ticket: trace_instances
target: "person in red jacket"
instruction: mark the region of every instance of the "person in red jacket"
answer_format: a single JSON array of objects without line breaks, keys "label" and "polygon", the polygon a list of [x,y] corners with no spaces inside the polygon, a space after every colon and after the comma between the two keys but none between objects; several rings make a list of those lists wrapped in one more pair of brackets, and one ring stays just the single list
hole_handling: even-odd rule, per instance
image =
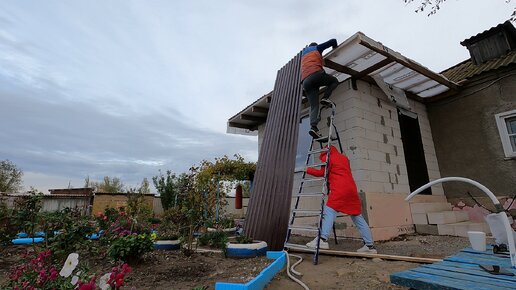
[{"label": "person in red jacket", "polygon": [[[357,187],[353,178],[348,158],[339,152],[334,146],[330,146],[330,156],[328,172],[329,193],[327,202],[324,208],[321,232],[321,239],[319,245],[321,249],[329,249],[329,245],[327,241],[335,219],[338,212],[346,214],[350,216],[360,233],[364,242],[364,246],[356,251],[359,252],[378,253],[374,246],[371,232],[367,223],[361,214],[361,203],[357,191]],[[323,177],[325,172],[325,165],[319,169],[307,168],[306,173],[318,177]],[[306,244],[308,247],[315,248],[317,244],[317,236],[314,240]],[[322,152],[319,157],[322,162],[326,162],[326,152]]]},{"label": "person in red jacket", "polygon": [[336,78],[326,73],[323,68],[323,59],[322,55],[323,51],[330,47],[334,49],[337,47],[337,42],[335,39],[331,39],[326,42],[319,44],[312,42],[309,46],[304,48],[302,52],[301,65],[301,80],[303,88],[310,104],[310,121],[311,129],[309,133],[312,137],[317,138],[321,137],[317,126],[320,120],[319,111],[319,88],[323,86],[327,86],[323,97],[320,103],[326,106],[330,106],[331,103],[328,99],[339,83]]}]

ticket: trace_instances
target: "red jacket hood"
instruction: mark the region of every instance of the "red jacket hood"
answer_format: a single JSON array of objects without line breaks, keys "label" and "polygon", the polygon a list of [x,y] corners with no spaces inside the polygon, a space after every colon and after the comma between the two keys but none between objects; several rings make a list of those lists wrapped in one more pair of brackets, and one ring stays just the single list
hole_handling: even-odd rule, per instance
[{"label": "red jacket hood", "polygon": [[[326,160],[327,152],[322,152],[319,157],[319,158],[322,162],[326,162]],[[333,154],[337,152],[338,154],[338,150],[332,145],[330,148],[330,154]],[[324,148],[328,148],[327,144]]]}]

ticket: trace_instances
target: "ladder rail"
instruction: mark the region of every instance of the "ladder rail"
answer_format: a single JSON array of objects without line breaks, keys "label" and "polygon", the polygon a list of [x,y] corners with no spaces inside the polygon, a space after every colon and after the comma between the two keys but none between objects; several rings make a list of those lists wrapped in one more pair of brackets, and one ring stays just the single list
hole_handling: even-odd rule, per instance
[{"label": "ladder rail", "polygon": [[[334,121],[336,108],[334,103],[331,107],[331,113],[328,119],[328,136],[320,138],[313,138],[309,149],[307,155],[305,163],[306,168],[314,166],[324,166],[324,174],[322,178],[316,178],[308,179],[307,176],[306,170],[303,172],[296,199],[294,206],[291,210],[292,215],[289,223],[288,230],[285,242],[285,248],[289,245],[294,245],[288,242],[291,236],[292,230],[307,230],[317,232],[317,242],[314,251],[313,263],[318,265],[318,261],[320,246],[320,240],[324,209],[326,202],[326,197],[330,194],[329,189],[329,181],[328,179],[330,171],[331,150],[332,142],[337,140],[340,152],[343,152],[343,149],[339,133]],[[316,197],[320,196],[321,200],[320,209],[319,211],[311,210],[302,210],[298,209],[300,201],[302,197]],[[296,217],[300,218],[305,217],[317,217],[319,218],[317,228],[313,227],[302,227],[294,225]],[[323,181],[322,186],[322,192],[312,193],[304,193],[303,190],[306,182],[311,182],[314,181]],[[326,154],[326,158],[325,162],[313,164],[309,165],[311,156],[315,156],[316,153]],[[333,231],[336,244],[337,242],[337,236],[335,226],[333,224]],[[306,216],[300,214],[304,211],[306,213],[310,212],[315,215]],[[320,149],[314,149],[314,143],[319,143]],[[327,143],[326,147],[323,147],[323,143]],[[298,212],[300,215],[296,215]],[[323,106],[320,111],[324,108]]]}]

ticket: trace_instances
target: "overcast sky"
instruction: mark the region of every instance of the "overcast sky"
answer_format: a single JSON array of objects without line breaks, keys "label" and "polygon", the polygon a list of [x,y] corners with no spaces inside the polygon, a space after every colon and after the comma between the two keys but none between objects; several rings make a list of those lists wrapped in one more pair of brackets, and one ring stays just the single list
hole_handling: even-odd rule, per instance
[{"label": "overcast sky", "polygon": [[273,88],[276,72],[308,43],[336,38],[339,43],[359,31],[433,70],[438,72],[468,58],[468,52],[459,42],[508,19],[515,4],[499,0],[447,0],[437,15],[427,17],[425,13],[414,13],[418,3],[406,5],[403,0],[376,1],[370,0],[342,1],[143,1],[91,1],[47,1],[0,0],[0,160],[9,159],[24,171],[24,186],[28,189],[31,185],[46,193],[48,188],[82,187],[86,176],[99,181],[103,176],[120,177],[126,185],[134,186],[145,177],[151,179],[161,169],[180,173],[204,159],[239,153],[249,160],[257,161],[257,138],[225,134],[227,119]]}]

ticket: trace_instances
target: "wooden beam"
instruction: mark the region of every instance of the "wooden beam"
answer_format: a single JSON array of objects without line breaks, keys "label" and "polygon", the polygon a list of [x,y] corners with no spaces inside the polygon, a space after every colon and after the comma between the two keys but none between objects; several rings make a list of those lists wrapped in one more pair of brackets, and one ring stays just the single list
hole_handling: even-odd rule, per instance
[{"label": "wooden beam", "polygon": [[232,127],[244,129],[253,130],[254,124],[249,124],[249,125],[233,122],[228,122],[229,127]]},{"label": "wooden beam", "polygon": [[271,96],[267,96],[269,97],[266,97],[266,103],[271,103],[271,98],[272,100]]},{"label": "wooden beam", "polygon": [[394,61],[390,58],[387,58],[383,60],[368,68],[367,68],[360,72],[355,76],[354,77],[358,79],[362,78],[362,77],[379,69],[393,62]]},{"label": "wooden beam", "polygon": [[253,121],[257,122],[261,122],[263,123],[265,122],[267,118],[266,117],[254,116],[245,114],[241,114],[240,118],[243,120]]},{"label": "wooden beam", "polygon": [[[328,250],[320,249],[319,252],[320,254],[337,256],[346,257],[369,258],[379,258],[387,260],[403,261],[407,262],[422,263],[430,263],[441,262],[443,259],[439,259],[416,257],[402,256],[382,254],[363,253],[343,251],[332,250]],[[313,249],[298,247],[289,248],[289,251],[298,252],[309,253],[313,253]]]},{"label": "wooden beam", "polygon": [[325,59],[324,62],[326,67],[333,69],[339,72],[343,73],[353,76],[360,74],[358,72],[354,70],[342,65],[327,59]]},{"label": "wooden beam", "polygon": [[269,109],[267,108],[256,106],[254,106],[251,108],[252,112],[258,113],[262,113],[267,114]]},{"label": "wooden beam", "polygon": [[380,48],[375,45],[370,43],[364,39],[360,39],[360,44],[368,48],[389,58],[393,58],[397,62],[409,68],[438,82],[447,86],[452,90],[458,91],[458,87],[455,83],[451,82],[442,76],[434,73],[425,68],[418,64],[410,60],[403,57],[397,57],[386,51],[386,47]]}]

